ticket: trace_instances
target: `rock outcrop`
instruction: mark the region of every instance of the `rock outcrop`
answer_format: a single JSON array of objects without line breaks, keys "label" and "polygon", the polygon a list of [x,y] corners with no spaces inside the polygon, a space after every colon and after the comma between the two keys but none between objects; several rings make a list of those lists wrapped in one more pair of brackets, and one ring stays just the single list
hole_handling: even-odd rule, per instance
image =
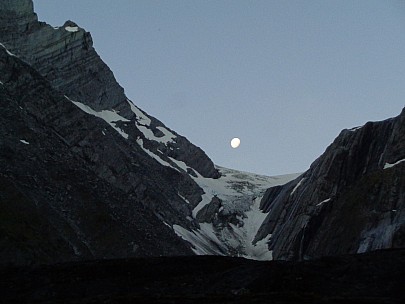
[{"label": "rock outcrop", "polygon": [[[1,263],[51,263],[68,260],[157,255],[211,254],[255,256],[258,251],[262,257],[269,252],[262,243],[259,251],[252,243],[253,237],[265,215],[258,209],[256,197],[272,185],[285,183],[296,176],[269,178],[216,167],[202,150],[137,107],[127,99],[112,73],[93,48],[91,35],[70,20],[61,27],[53,27],[37,20],[31,1],[18,1],[2,2],[0,25],[0,99],[2,112],[9,113],[1,118],[0,131],[4,136],[0,139],[0,177],[5,185],[0,192],[1,208],[4,212],[0,229],[3,248]],[[221,211],[209,202],[223,200]],[[184,234],[196,236],[191,239]],[[10,204],[15,198],[18,203]],[[254,225],[250,222],[259,219]]]},{"label": "rock outcrop", "polygon": [[318,159],[311,165],[310,169],[297,179],[283,186],[271,188],[267,191],[261,203],[261,208],[269,213],[256,238],[260,239],[271,234],[269,245],[275,259],[298,259],[313,258],[321,256],[363,252],[385,248],[405,247],[405,110],[397,117],[380,122],[369,122],[361,127],[343,131]]},{"label": "rock outcrop", "polygon": [[[170,225],[178,224],[192,230],[199,226],[191,217],[193,208],[202,200],[203,191],[188,173],[218,179],[218,170],[202,150],[132,104],[125,96],[110,70],[100,58],[92,46],[91,35],[69,20],[62,28],[55,28],[38,20],[31,1],[1,1],[0,20],[0,103],[3,114],[0,125],[0,176],[4,185],[0,194],[3,215],[1,229],[2,263],[52,262],[71,259],[157,255],[171,255],[192,254],[189,245],[177,237]],[[18,203],[10,204],[17,197]],[[35,216],[31,223],[30,213]]]},{"label": "rock outcrop", "polygon": [[[28,63],[50,82],[52,86],[74,101],[87,105],[93,110],[99,112],[103,110],[117,110],[121,116],[131,121],[125,128],[130,129],[136,129],[136,123],[139,119],[131,108],[123,89],[117,82],[111,70],[101,59],[93,47],[91,35],[72,21],[67,21],[62,27],[53,27],[43,22],[39,22],[33,10],[32,0],[18,0],[3,2],[0,13],[0,42],[10,51],[21,59]],[[168,129],[159,120],[147,115],[151,122],[148,126],[147,132],[151,132],[158,138],[164,136],[160,128],[166,129],[175,135],[176,139],[167,148],[155,141],[146,144],[154,153],[158,149],[165,154],[165,160],[169,162],[171,157],[182,161],[199,172],[202,176],[217,178],[219,174],[212,162],[201,149],[193,145],[185,138]],[[141,132],[135,130],[144,143],[151,140]]]},{"label": "rock outcrop", "polygon": [[190,250],[159,217],[185,224],[182,216],[192,212],[177,194],[175,186],[182,185],[181,173],[166,172],[147,155],[138,144],[130,144],[101,119],[85,113],[52,87],[49,82],[27,64],[0,47],[0,110],[3,114],[0,123],[0,178],[1,182],[0,199],[1,219],[0,223],[1,263],[25,264],[30,263],[46,263],[76,259],[104,258],[157,255],[176,255],[193,254]]},{"label": "rock outcrop", "polygon": [[68,21],[61,27],[54,27],[39,21],[33,10],[32,0],[2,0],[0,4],[0,183],[0,263],[26,264],[35,263],[51,263],[72,260],[142,256],[207,254],[240,256],[258,259],[303,259],[347,253],[358,253],[378,249],[405,246],[405,110],[396,118],[344,131],[305,174],[268,177],[217,167],[202,150],[129,101],[108,66],[102,61],[93,47],[91,35],[72,21]]}]

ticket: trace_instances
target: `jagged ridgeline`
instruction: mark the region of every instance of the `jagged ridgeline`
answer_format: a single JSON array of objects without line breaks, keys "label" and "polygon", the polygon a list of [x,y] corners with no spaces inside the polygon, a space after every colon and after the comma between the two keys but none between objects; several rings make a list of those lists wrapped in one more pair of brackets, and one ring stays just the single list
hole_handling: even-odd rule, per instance
[{"label": "jagged ridgeline", "polygon": [[257,259],[301,259],[334,254],[363,252],[382,248],[401,247],[405,245],[404,229],[405,112],[395,118],[377,123],[369,123],[360,128],[344,131],[306,173],[269,177],[237,171],[216,166],[202,150],[152,116],[148,115],[128,99],[109,68],[100,58],[93,47],[91,35],[71,20],[59,27],[39,22],[31,0],[0,0],[0,8],[0,172],[0,223],[1,263],[28,264],[99,258],[116,258],[140,256],[211,254],[241,256]]},{"label": "jagged ridgeline", "polygon": [[[90,34],[70,20],[58,28],[38,21],[31,1],[1,1],[0,19],[1,65],[1,105],[4,115],[1,120],[1,167],[2,189],[1,193],[3,262],[27,263],[32,262],[54,262],[60,260],[154,255],[211,254],[245,254],[245,240],[256,232],[243,228],[243,219],[237,219],[253,206],[253,199],[271,185],[283,183],[284,179],[246,175],[250,180],[238,177],[238,172],[230,171],[226,178],[202,150],[137,107],[127,99],[112,73],[93,48]],[[239,226],[231,244],[226,244],[215,236],[223,228],[206,221],[219,213],[223,215],[224,221],[230,219]],[[210,208],[213,213],[210,217],[206,211],[210,202],[222,201],[217,210]],[[263,214],[257,207],[251,217]],[[257,230],[261,222],[255,222]],[[188,234],[197,236],[191,240]],[[262,248],[268,253],[267,245]]]}]

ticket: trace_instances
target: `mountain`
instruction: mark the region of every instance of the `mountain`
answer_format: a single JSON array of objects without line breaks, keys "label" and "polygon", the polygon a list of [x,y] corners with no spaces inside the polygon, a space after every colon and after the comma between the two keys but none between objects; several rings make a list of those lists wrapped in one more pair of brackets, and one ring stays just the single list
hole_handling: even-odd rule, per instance
[{"label": "mountain", "polygon": [[32,0],[0,0],[0,203],[0,263],[21,265],[84,260],[154,256],[215,255],[237,256],[260,260],[279,259],[311,259],[326,255],[364,252],[383,248],[404,247],[404,208],[405,110],[396,118],[376,123],[369,123],[358,129],[344,130],[319,159],[304,173],[268,177],[216,166],[201,149],[145,112],[128,99],[109,68],[101,59],[93,47],[91,35],[71,20],[59,28],[38,21]]},{"label": "mountain", "polygon": [[271,233],[269,245],[276,259],[310,259],[322,256],[365,252],[378,249],[405,247],[405,108],[398,117],[379,122],[368,122],[363,126],[343,131],[318,159],[313,163],[308,171],[295,180],[283,186],[270,188],[266,192],[260,206],[264,211],[269,212],[256,238],[260,239]]},{"label": "mountain", "polygon": [[[184,255],[208,253],[214,254],[254,256],[255,252],[262,256],[269,252],[263,241],[260,250],[251,242],[261,223],[257,220],[248,232],[243,225],[245,217],[251,222],[253,218],[264,220],[263,212],[257,208],[258,198],[268,187],[283,184],[297,175],[270,178],[216,167],[204,152],[186,139],[137,107],[126,97],[111,71],[94,50],[90,34],[71,21],[66,22],[62,27],[53,27],[37,19],[31,0],[1,1],[0,14],[1,109],[2,107],[0,150],[2,188],[1,195],[1,222],[2,262],[21,264],[40,262],[45,263],[79,259],[158,255]],[[213,227],[212,219],[223,204],[220,215],[230,236],[218,237],[214,234],[223,231],[219,219]],[[190,244],[190,234],[200,240]],[[225,223],[230,219],[234,225],[232,229]]]}]

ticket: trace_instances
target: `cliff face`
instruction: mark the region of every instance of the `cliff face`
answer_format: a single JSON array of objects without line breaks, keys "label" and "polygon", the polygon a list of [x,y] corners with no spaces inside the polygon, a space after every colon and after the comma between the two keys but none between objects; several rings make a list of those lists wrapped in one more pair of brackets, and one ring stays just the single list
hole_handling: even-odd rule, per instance
[{"label": "cliff face", "polygon": [[179,238],[170,227],[175,224],[194,229],[199,224],[191,219],[193,209],[202,199],[203,191],[192,178],[190,174],[213,178],[219,178],[218,170],[202,150],[139,109],[128,100],[109,69],[92,48],[91,35],[70,22],[57,29],[38,21],[31,1],[1,1],[0,8],[0,84],[2,113],[0,133],[0,177],[4,183],[0,194],[2,223],[1,222],[2,262],[28,263],[36,261],[52,262],[69,259],[155,255],[171,255],[192,254],[190,246]]},{"label": "cliff face", "polygon": [[127,98],[111,71],[93,49],[91,35],[70,20],[57,29],[38,20],[31,0],[3,1],[0,6],[0,114],[0,263],[24,264],[41,262],[48,263],[70,260],[140,256],[207,254],[242,256],[258,259],[300,259],[405,246],[405,110],[396,118],[350,130],[344,130],[322,156],[314,162],[309,170],[297,178],[298,174],[272,177],[266,177],[215,166],[202,150],[137,107]]},{"label": "cliff face", "polygon": [[284,186],[268,189],[261,203],[263,209],[270,212],[256,237],[260,238],[271,234],[269,245],[276,259],[299,259],[347,253],[357,253],[384,248],[405,247],[405,108],[398,117],[380,122],[370,122],[361,127],[349,130],[344,130],[326,150],[324,154],[313,163],[308,171],[294,181]]},{"label": "cliff face", "polygon": [[38,22],[37,17],[33,10],[32,0],[19,0],[3,2],[0,13],[0,42],[11,52],[30,65],[49,81],[53,88],[62,92],[72,100],[88,106],[94,111],[111,110],[118,111],[122,117],[130,121],[124,128],[139,133],[138,135],[149,149],[155,152],[159,149],[164,153],[165,160],[170,162],[169,157],[183,161],[206,177],[218,178],[219,174],[212,162],[201,149],[191,144],[188,140],[172,131],[168,130],[176,136],[176,140],[172,141],[169,146],[160,144],[154,137],[159,138],[164,136],[160,128],[167,129],[160,121],[148,115],[149,122],[146,132],[155,135],[148,137],[135,126],[143,125],[141,121],[144,112],[134,113],[122,87],[117,83],[112,72],[99,56],[93,47],[91,35],[71,21],[67,21],[62,27],[53,27],[43,22]]},{"label": "cliff face", "polygon": [[222,168],[223,176],[202,150],[137,107],[127,99],[112,73],[93,48],[90,35],[70,20],[57,29],[38,20],[31,1],[1,2],[0,19],[0,105],[4,115],[0,120],[0,177],[4,183],[0,193],[0,241],[2,245],[1,262],[21,264],[40,262],[50,263],[74,259],[80,259],[159,255],[210,254],[264,256],[269,253],[264,242],[257,249],[250,239],[256,232],[264,216],[257,206],[256,197],[272,185],[285,183],[295,177],[271,178],[242,173]]},{"label": "cliff face", "polygon": [[137,143],[130,143],[101,119],[87,114],[52,87],[49,82],[28,65],[0,46],[0,110],[3,114],[0,123],[0,177],[1,181],[0,200],[0,235],[2,263],[23,264],[37,262],[52,262],[79,259],[158,255],[177,255],[192,254],[191,250],[159,219],[159,211],[169,222],[182,223],[183,214],[192,213],[175,191],[184,183],[181,173],[166,172],[149,157]]}]

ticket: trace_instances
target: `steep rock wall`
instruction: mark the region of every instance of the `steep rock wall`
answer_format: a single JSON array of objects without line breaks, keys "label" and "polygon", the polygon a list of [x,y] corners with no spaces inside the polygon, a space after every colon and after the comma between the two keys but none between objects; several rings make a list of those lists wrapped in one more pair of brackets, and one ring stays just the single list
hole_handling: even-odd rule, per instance
[{"label": "steep rock wall", "polygon": [[[104,63],[94,49],[91,35],[72,21],[66,21],[62,27],[53,27],[43,22],[39,22],[33,10],[32,0],[3,1],[0,7],[0,42],[9,50],[20,58],[28,63],[50,82],[52,86],[73,100],[89,106],[95,111],[110,110],[115,110],[133,123],[125,126],[125,130],[135,129],[140,118],[132,111],[122,88],[118,83],[109,67]],[[146,136],[137,130],[132,131],[138,134],[132,140],[141,137],[148,149],[155,153],[158,149],[164,152],[165,161],[171,162],[169,157],[182,161],[199,172],[202,176],[217,178],[219,174],[213,163],[203,151],[189,142],[186,138],[169,129],[159,120],[147,115],[151,122],[149,126],[151,132],[158,138],[164,136],[159,128],[164,128],[177,136],[170,146],[164,146]]]},{"label": "steep rock wall", "polygon": [[380,122],[370,122],[361,127],[343,131],[318,159],[311,165],[310,169],[297,179],[284,186],[268,189],[261,203],[261,207],[269,213],[256,238],[260,239],[271,233],[269,245],[275,259],[299,259],[349,253],[358,253],[378,249],[405,246],[405,108],[398,117]]}]

